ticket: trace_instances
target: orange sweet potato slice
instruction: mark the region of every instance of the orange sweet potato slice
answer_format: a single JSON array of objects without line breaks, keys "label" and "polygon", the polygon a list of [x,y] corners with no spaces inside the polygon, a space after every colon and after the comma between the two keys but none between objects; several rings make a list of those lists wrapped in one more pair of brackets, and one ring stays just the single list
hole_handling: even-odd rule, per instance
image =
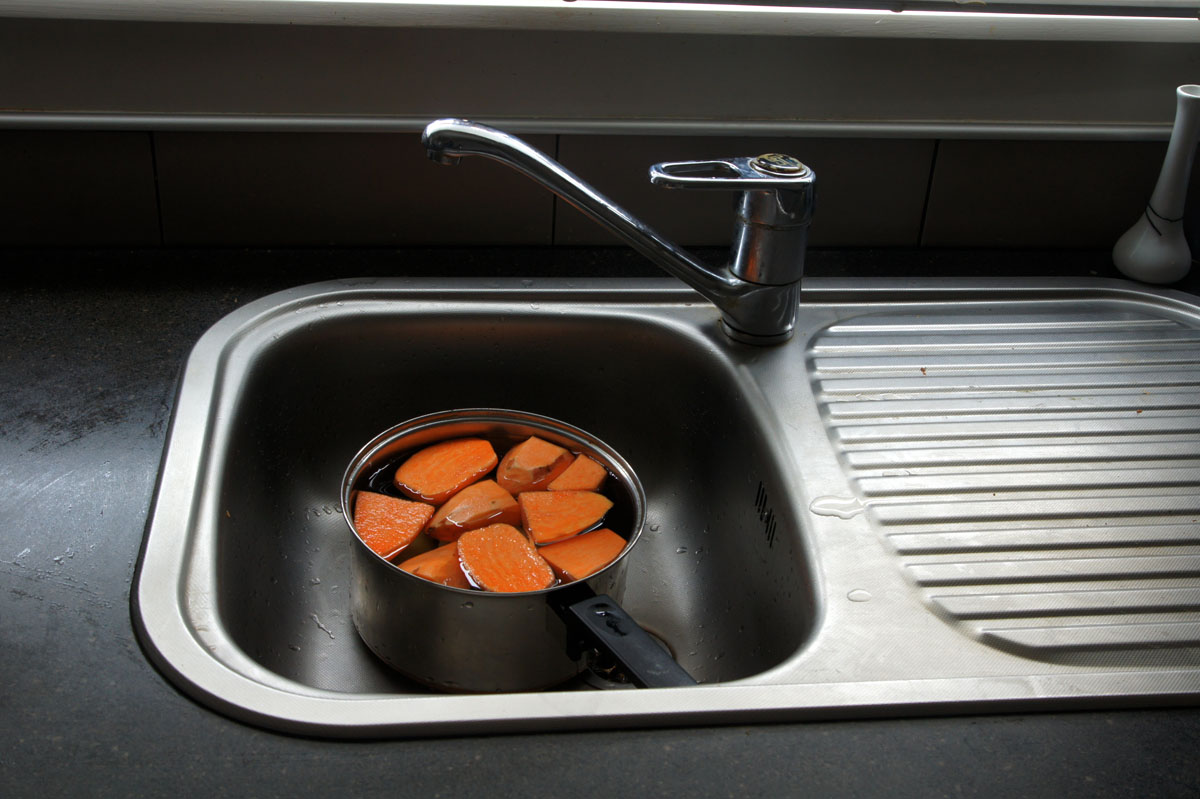
[{"label": "orange sweet potato slice", "polygon": [[497,469],[496,482],[504,489],[515,496],[525,491],[542,490],[570,466],[574,456],[564,448],[533,436],[510,449],[501,460]]},{"label": "orange sweet potato slice", "polygon": [[575,457],[571,464],[556,478],[547,485],[548,490],[570,490],[593,491],[599,490],[607,476],[607,471],[603,466],[588,456],[582,454]]},{"label": "orange sweet potato slice", "polygon": [[424,448],[409,457],[396,471],[394,481],[398,488],[411,498],[437,505],[442,504],[463,488],[484,476],[497,464],[497,457],[490,443],[480,438],[462,438],[440,442]]},{"label": "orange sweet potato slice", "polygon": [[428,533],[440,541],[453,541],[466,531],[498,523],[517,525],[521,523],[520,509],[516,499],[491,479],[473,483],[457,493],[435,512],[429,524]]},{"label": "orange sweet potato slice", "polygon": [[353,518],[355,530],[363,542],[373,551],[389,560],[410,545],[427,525],[434,512],[434,507],[426,503],[409,501],[374,492],[358,491],[355,501]]},{"label": "orange sweet potato slice", "polygon": [[533,491],[520,494],[518,500],[522,513],[523,525],[526,532],[536,544],[546,544],[561,540],[593,528],[603,519],[604,515],[612,506],[611,500],[598,493],[586,491]]},{"label": "orange sweet potato slice", "polygon": [[549,587],[555,582],[554,572],[526,537],[512,525],[495,524],[463,533],[457,541],[458,557],[463,570],[471,582],[486,591],[505,592],[533,591]]},{"label": "orange sweet potato slice", "polygon": [[582,579],[594,573],[615,560],[623,550],[627,541],[608,528],[600,528],[539,548],[538,552],[550,565],[558,576],[565,581],[570,581]]},{"label": "orange sweet potato slice", "polygon": [[461,568],[456,544],[452,543],[410,558],[399,564],[399,568],[430,581],[448,586],[466,589],[472,587]]}]

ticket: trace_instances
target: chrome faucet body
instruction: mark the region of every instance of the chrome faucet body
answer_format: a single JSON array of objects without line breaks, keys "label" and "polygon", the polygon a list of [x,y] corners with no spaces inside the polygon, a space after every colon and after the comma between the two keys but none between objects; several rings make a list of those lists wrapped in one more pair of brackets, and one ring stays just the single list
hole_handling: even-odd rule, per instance
[{"label": "chrome faucet body", "polygon": [[733,340],[766,346],[788,340],[793,332],[813,204],[814,172],[792,157],[774,154],[748,158],[662,163],[650,168],[651,183],[668,188],[740,190],[730,262],[724,269],[713,269],[636,218],[554,160],[522,140],[497,129],[460,119],[441,119],[427,125],[422,139],[430,158],[442,164],[455,164],[466,155],[481,155],[505,163],[539,183],[606,228],[663,269],[704,295],[722,312],[722,327]]}]

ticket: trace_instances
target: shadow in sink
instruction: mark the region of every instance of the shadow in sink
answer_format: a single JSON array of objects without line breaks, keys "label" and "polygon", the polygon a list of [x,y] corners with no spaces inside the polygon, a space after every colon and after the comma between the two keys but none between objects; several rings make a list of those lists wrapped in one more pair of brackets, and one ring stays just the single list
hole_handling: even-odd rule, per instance
[{"label": "shadow in sink", "polygon": [[361,643],[350,621],[348,605],[350,539],[336,503],[342,473],[354,453],[375,434],[401,421],[433,411],[469,407],[513,408],[551,416],[592,432],[623,453],[641,478],[648,496],[647,527],[629,558],[625,606],[645,627],[668,644],[683,666],[702,682],[728,681],[762,673],[796,652],[811,632],[815,613],[812,587],[797,524],[785,502],[774,508],[770,497],[783,495],[768,432],[758,420],[756,400],[741,393],[734,365],[705,339],[640,317],[530,310],[523,313],[412,311],[405,313],[335,313],[297,325],[254,350],[243,364],[224,448],[218,448],[215,584],[218,616],[233,642],[263,668],[312,688],[353,693],[407,694],[428,691],[388,669]]}]

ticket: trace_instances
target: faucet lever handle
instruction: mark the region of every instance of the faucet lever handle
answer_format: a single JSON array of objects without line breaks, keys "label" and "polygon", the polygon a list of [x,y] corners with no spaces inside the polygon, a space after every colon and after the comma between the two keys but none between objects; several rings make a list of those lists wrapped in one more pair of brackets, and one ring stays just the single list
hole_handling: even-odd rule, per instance
[{"label": "faucet lever handle", "polygon": [[797,285],[803,276],[805,254],[815,192],[815,176],[814,171],[790,155],[766,154],[761,156],[701,161],[666,162],[654,165],[649,171],[652,184],[667,188],[712,189],[736,190],[741,192],[737,202],[733,248],[729,270],[732,275],[750,284],[782,286]]},{"label": "faucet lever handle", "polygon": [[787,155],[772,153],[757,156],[697,161],[665,162],[653,165],[649,171],[651,184],[667,188],[683,188],[707,190],[762,190],[797,189],[812,185],[814,178],[813,171],[794,157]]}]

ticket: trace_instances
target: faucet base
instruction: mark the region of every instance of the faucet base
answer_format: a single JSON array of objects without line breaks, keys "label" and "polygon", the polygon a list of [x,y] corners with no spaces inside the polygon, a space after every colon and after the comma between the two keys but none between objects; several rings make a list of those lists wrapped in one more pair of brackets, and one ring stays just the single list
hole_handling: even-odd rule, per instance
[{"label": "faucet base", "polygon": [[726,320],[721,319],[721,330],[731,339],[740,343],[756,346],[772,346],[782,344],[792,338],[794,330],[789,328],[786,332],[768,335],[746,333],[731,326]]},{"label": "faucet base", "polygon": [[741,281],[736,293],[732,293],[718,305],[722,313],[721,328],[730,338],[741,343],[759,346],[771,346],[781,344],[789,340],[793,335],[797,310],[799,304],[801,283],[798,281],[783,285],[761,285]]}]

